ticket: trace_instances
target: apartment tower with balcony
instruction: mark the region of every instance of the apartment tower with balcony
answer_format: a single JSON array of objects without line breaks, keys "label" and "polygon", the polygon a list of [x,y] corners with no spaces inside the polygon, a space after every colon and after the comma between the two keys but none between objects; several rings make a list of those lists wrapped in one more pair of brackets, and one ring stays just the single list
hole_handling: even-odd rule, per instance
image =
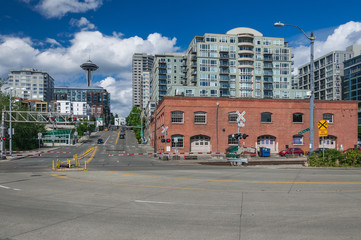
[{"label": "apartment tower with balcony", "polygon": [[[292,67],[293,63],[291,49],[283,39],[278,37],[266,37],[261,33],[256,30],[249,28],[236,28],[229,31],[225,34],[215,34],[207,33],[202,36],[198,36],[194,37],[185,53],[181,53],[162,55],[156,55],[153,67],[153,76],[152,80],[153,88],[152,94],[159,90],[158,101],[162,96],[183,96],[206,97],[251,98],[304,99],[307,91],[303,90],[292,89]],[[174,76],[168,76],[170,68],[168,59],[178,57],[182,62],[177,68],[177,81],[173,81]],[[152,101],[157,99],[156,95],[152,95]]]}]

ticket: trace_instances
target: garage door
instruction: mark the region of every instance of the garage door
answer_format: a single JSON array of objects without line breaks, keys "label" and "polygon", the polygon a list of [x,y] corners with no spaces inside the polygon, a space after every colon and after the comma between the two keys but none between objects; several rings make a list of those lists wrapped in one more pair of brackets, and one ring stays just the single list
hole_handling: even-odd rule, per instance
[{"label": "garage door", "polygon": [[202,135],[197,135],[199,136],[195,136],[191,137],[191,152],[210,152],[211,150],[210,137]]}]

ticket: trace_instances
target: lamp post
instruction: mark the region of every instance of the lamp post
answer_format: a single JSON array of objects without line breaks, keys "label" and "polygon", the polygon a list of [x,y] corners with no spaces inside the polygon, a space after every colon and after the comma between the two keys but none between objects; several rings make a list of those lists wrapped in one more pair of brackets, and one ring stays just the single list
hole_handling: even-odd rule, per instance
[{"label": "lamp post", "polygon": [[295,27],[302,31],[302,32],[310,41],[310,89],[311,93],[310,98],[310,136],[309,151],[313,153],[314,145],[314,74],[313,70],[314,60],[314,42],[316,38],[313,34],[313,32],[312,31],[310,36],[309,36],[299,27],[296,25],[286,24],[279,22],[275,23],[274,24],[275,27],[279,27],[288,26]]},{"label": "lamp post", "polygon": [[216,111],[217,109],[216,114],[216,134],[217,148],[217,152],[219,152],[219,143],[218,139],[219,141],[218,130],[218,122],[219,106],[219,102],[216,102],[217,107]]}]

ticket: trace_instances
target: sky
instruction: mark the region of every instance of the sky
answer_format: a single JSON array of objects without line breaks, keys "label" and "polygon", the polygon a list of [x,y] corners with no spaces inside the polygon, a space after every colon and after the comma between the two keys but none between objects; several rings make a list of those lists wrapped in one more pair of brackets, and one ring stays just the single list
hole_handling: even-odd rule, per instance
[{"label": "sky", "polygon": [[223,1],[207,0],[209,1],[191,0],[174,1],[158,0],[149,1],[141,0],[128,1],[120,0],[0,0],[0,77],[6,78],[10,71],[25,68],[33,68],[47,72],[55,79],[55,86],[86,87],[86,76],[80,65],[90,59],[100,67],[93,76],[93,84],[107,89],[111,94],[111,112],[126,117],[131,109],[132,101],[131,62],[133,53],[162,54],[166,52],[184,52],[194,36],[202,36],[206,33],[225,33],[233,28],[246,27],[255,29],[269,37],[283,37],[290,45],[294,54],[295,68],[306,63],[310,57],[309,40],[295,27],[273,27],[274,23],[279,21],[301,27],[309,35],[312,31],[316,37],[315,58],[334,50],[343,50],[353,44],[361,44],[361,17],[360,13],[361,2],[354,0],[341,2],[332,0],[324,1],[283,1],[279,0],[267,1],[235,0]]}]

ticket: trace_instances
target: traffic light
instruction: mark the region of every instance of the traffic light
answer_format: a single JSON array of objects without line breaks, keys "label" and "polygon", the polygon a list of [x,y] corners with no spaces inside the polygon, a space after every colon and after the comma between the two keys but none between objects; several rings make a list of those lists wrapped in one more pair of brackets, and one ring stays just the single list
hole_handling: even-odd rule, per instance
[{"label": "traffic light", "polygon": [[75,117],[74,116],[73,121],[77,121],[77,118]]},{"label": "traffic light", "polygon": [[164,137],[163,139],[162,137],[161,142],[164,143],[165,141]]},{"label": "traffic light", "polygon": [[166,139],[166,142],[169,143],[171,142],[171,139]]},{"label": "traffic light", "polygon": [[244,133],[242,136],[243,139],[245,139],[250,135],[248,135]]},{"label": "traffic light", "polygon": [[7,138],[5,136],[1,138],[3,139],[1,140],[6,141]]},{"label": "traffic light", "polygon": [[54,116],[53,118],[52,116],[51,121],[55,122],[56,118]]}]

